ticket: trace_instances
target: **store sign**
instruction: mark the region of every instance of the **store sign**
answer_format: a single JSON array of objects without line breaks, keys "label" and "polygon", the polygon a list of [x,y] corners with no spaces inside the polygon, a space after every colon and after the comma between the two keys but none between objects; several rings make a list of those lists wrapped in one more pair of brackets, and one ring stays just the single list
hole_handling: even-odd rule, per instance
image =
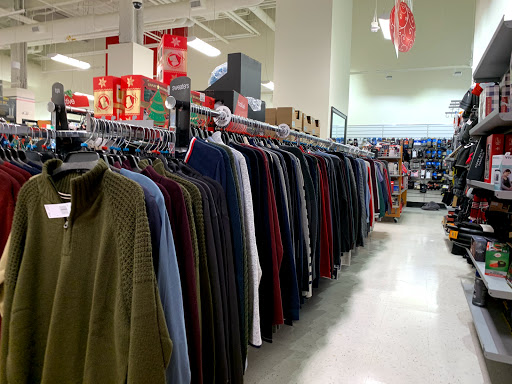
[{"label": "store sign", "polygon": [[65,95],[64,100],[66,106],[81,108],[84,107],[89,107],[89,100],[86,96],[82,96],[74,95],[71,98],[67,95]]}]

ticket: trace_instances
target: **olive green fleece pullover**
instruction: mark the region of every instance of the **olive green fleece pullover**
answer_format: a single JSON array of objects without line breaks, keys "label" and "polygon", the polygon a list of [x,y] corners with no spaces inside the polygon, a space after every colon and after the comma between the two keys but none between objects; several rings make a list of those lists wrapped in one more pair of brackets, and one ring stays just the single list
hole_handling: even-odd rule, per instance
[{"label": "olive green fleece pullover", "polygon": [[[165,369],[169,361],[172,347],[165,322],[154,275],[149,227],[142,188],[134,182],[113,172],[101,161],[90,171],[80,176],[76,173],[67,175],[57,180],[51,178],[52,173],[62,163],[59,159],[46,162],[41,175],[28,181],[20,191],[12,228],[5,282],[4,318],[2,322],[0,365],[0,383],[165,383]],[[44,204],[62,203],[57,191],[71,194],[71,212],[69,218],[48,219]]]}]

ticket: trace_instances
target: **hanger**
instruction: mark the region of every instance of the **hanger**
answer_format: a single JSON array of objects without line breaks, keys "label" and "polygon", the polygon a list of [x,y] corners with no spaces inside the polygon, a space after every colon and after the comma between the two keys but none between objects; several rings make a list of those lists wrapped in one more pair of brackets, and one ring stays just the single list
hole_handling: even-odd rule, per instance
[{"label": "hanger", "polygon": [[64,160],[63,164],[54,171],[52,176],[62,176],[67,173],[71,172],[80,171],[90,171],[97,165],[100,158],[96,152],[88,151],[81,151],[79,152],[70,152]]}]

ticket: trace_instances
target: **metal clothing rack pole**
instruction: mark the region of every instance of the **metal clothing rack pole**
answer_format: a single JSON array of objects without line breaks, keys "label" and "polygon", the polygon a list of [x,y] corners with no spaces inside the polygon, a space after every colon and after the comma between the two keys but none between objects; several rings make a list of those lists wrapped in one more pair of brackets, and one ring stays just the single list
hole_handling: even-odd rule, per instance
[{"label": "metal clothing rack pole", "polygon": [[[200,105],[190,104],[190,111],[193,113],[201,114],[213,117],[219,119],[215,122],[221,127],[229,125],[231,121],[252,127],[266,130],[270,130],[279,134],[280,137],[287,137],[291,135],[295,136],[298,140],[300,138],[324,144],[330,147],[334,147],[350,153],[362,154],[370,157],[374,157],[374,153],[344,144],[337,143],[331,140],[323,139],[301,132],[291,131],[288,126],[277,126],[240,116],[231,114],[228,108],[224,107],[220,107],[217,111]],[[289,131],[287,136],[285,130],[290,130]]]},{"label": "metal clothing rack pole", "polygon": [[58,131],[53,129],[34,127],[30,127],[26,125],[22,125],[9,123],[0,123],[0,134],[17,135],[33,135],[37,132],[45,132],[47,136],[56,137],[76,137],[81,138],[89,136],[87,131],[63,130]]}]

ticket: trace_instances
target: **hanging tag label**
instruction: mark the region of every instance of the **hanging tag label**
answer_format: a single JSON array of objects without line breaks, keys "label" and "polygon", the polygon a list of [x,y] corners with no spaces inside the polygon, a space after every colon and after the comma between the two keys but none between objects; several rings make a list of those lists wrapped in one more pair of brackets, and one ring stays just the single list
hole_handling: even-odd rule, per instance
[{"label": "hanging tag label", "polygon": [[62,203],[60,204],[45,204],[45,208],[48,216],[48,218],[52,219],[57,218],[65,218],[69,217],[71,210],[71,203]]}]

